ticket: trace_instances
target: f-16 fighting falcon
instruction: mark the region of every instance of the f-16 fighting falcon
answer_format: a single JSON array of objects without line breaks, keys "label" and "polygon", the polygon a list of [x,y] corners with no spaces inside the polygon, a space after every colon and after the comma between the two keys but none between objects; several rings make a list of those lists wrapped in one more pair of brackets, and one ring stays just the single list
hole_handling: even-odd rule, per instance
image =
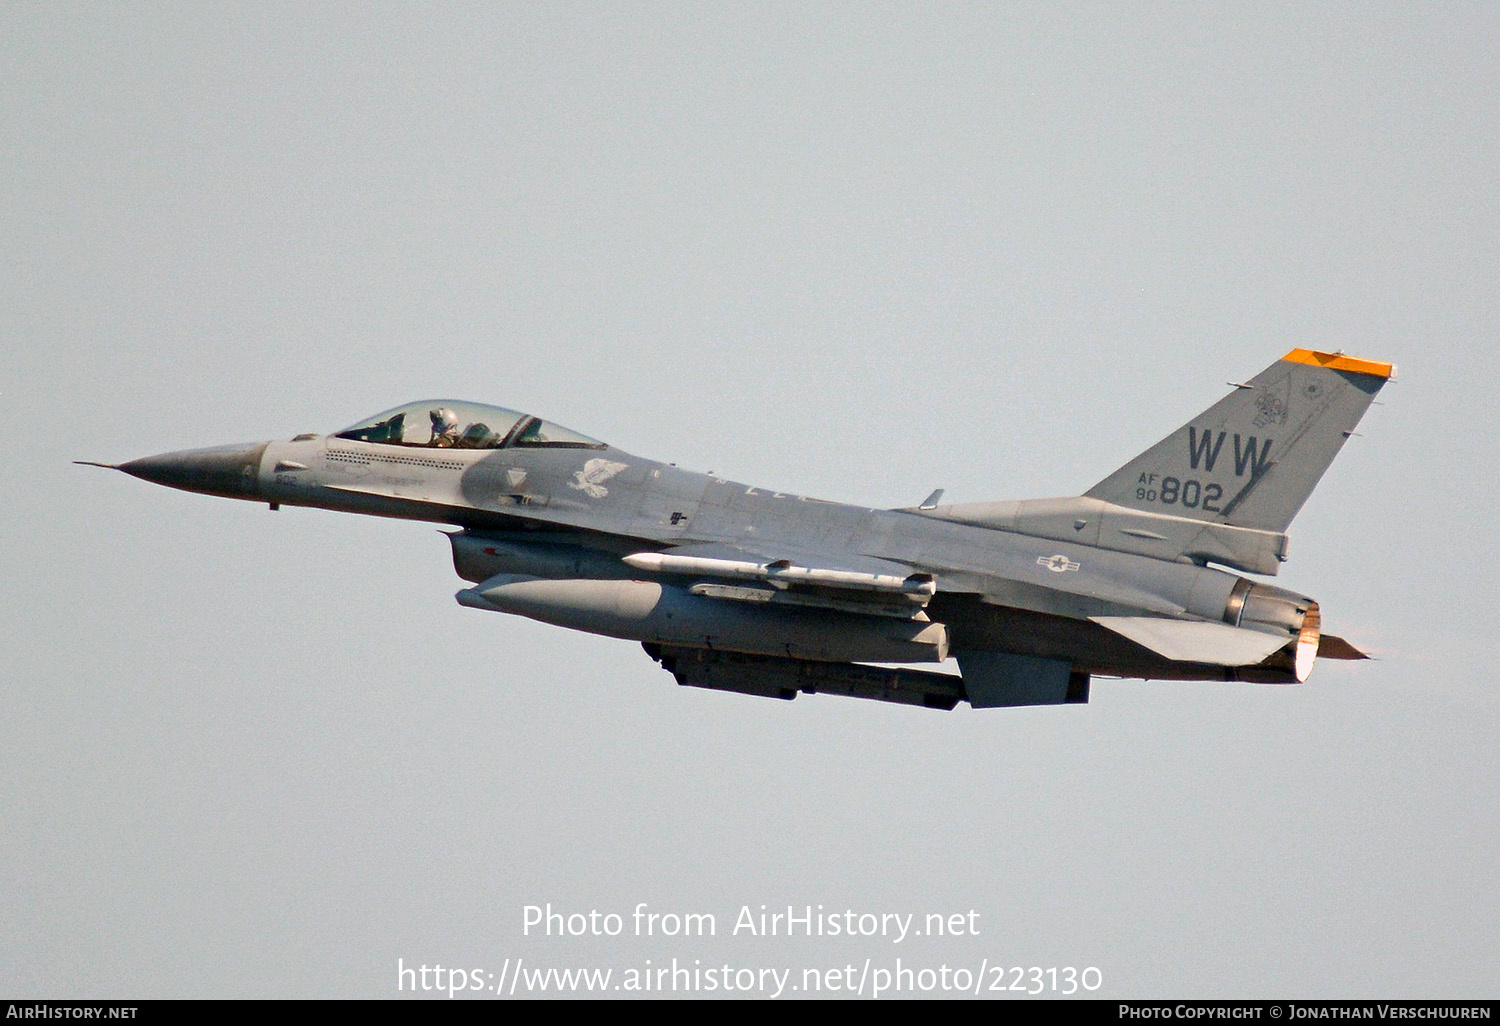
[{"label": "f-16 fighting falcon", "polygon": [[[636,456],[540,418],[495,406],[449,400],[409,403],[329,435],[166,453],[108,466],[157,484],[218,496],[449,524],[461,605],[640,643],[681,684],[785,699],[822,692],[949,710],[962,699],[979,708],[1087,702],[1092,676],[1289,683],[1306,680],[1316,658],[1365,659],[1350,643],[1322,632],[1322,612],[1310,598],[1240,574],[1275,575],[1288,554],[1288,526],[1394,369],[1391,364],[1297,348],[1078,497],[940,505],[941,489],[916,507],[881,511],[753,487]],[[915,668],[953,658],[960,674]]]}]

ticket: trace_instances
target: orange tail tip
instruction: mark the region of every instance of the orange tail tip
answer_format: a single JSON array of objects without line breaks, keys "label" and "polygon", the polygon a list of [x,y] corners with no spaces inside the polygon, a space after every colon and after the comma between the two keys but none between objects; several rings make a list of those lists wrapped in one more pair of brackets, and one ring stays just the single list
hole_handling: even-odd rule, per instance
[{"label": "orange tail tip", "polygon": [[1396,368],[1394,364],[1363,359],[1346,355],[1342,353],[1331,353],[1302,349],[1295,349],[1282,358],[1284,361],[1295,362],[1355,373],[1367,374],[1390,380],[1395,376]]}]

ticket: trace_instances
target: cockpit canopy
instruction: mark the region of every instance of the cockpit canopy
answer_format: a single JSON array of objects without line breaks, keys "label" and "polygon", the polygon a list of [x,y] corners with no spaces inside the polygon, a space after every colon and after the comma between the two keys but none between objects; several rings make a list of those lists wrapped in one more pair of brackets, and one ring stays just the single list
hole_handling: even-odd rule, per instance
[{"label": "cockpit canopy", "polygon": [[605,448],[604,443],[526,414],[485,404],[441,399],[411,403],[385,412],[337,433],[333,437],[366,442],[427,448],[492,449],[515,447]]}]

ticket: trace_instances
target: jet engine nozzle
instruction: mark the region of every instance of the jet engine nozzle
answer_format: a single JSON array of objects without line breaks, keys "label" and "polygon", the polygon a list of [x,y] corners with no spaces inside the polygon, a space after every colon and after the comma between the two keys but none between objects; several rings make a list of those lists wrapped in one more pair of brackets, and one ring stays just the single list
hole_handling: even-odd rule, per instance
[{"label": "jet engine nozzle", "polygon": [[1310,602],[1303,624],[1299,631],[1294,656],[1294,672],[1299,683],[1306,681],[1319,650],[1321,635],[1321,614],[1317,602]]},{"label": "jet engine nozzle", "polygon": [[1269,668],[1291,673],[1298,683],[1306,681],[1317,655],[1321,634],[1321,614],[1317,601],[1286,590],[1242,579],[1232,591],[1223,619],[1231,625],[1274,634],[1285,634],[1289,645],[1257,667],[1246,668],[1242,673],[1245,679],[1260,679],[1257,673]]}]

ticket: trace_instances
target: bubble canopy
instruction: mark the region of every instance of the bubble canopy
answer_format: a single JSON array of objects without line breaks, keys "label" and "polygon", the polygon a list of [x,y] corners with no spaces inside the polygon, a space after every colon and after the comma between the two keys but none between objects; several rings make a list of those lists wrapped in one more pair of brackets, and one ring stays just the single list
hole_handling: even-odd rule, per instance
[{"label": "bubble canopy", "polygon": [[604,443],[533,416],[490,405],[455,400],[439,399],[410,403],[381,413],[334,434],[335,438],[381,444],[431,448],[492,449],[515,447],[605,448]]}]

